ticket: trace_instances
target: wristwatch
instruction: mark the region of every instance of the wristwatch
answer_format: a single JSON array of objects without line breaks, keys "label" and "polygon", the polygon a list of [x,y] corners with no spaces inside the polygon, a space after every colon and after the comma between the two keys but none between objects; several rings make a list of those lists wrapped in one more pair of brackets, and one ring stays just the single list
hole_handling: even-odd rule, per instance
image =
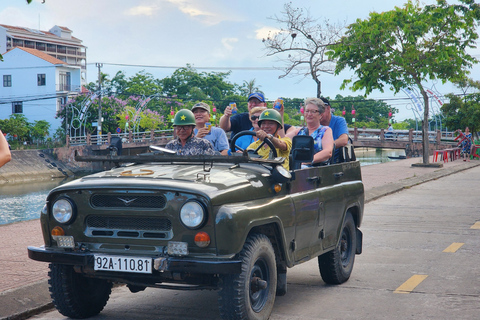
[{"label": "wristwatch", "polygon": [[273,140],[274,136],[271,134],[268,135],[268,136],[270,140]]}]

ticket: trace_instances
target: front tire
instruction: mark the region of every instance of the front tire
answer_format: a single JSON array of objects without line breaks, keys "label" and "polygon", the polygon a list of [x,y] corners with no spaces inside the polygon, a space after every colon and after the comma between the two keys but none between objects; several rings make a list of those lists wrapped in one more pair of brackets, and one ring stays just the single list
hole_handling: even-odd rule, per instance
[{"label": "front tire", "polygon": [[53,263],[49,265],[50,270],[48,274],[50,279],[48,280],[50,293],[54,304],[57,310],[63,315],[71,318],[80,319],[91,317],[100,313],[105,306],[111,293],[112,283],[105,280],[85,277],[81,274],[75,272],[72,266]]},{"label": "front tire", "polygon": [[219,294],[219,305],[220,313],[223,319],[260,320],[268,319],[272,311],[274,303],[277,285],[277,276],[274,250],[270,241],[265,235],[259,234],[255,234],[248,237],[240,254],[240,258],[242,261],[242,270],[240,274],[227,275],[222,277],[223,282]]},{"label": "front tire", "polygon": [[318,262],[321,275],[324,282],[328,284],[340,284],[346,282],[349,278],[353,269],[356,249],[356,230],[353,218],[350,212],[347,213],[342,229],[339,242],[335,249],[318,257]]}]

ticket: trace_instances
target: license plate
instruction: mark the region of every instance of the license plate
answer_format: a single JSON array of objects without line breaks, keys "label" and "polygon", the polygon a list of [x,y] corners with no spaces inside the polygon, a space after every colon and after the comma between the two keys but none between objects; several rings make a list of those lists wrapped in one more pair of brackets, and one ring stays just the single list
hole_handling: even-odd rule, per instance
[{"label": "license plate", "polygon": [[105,271],[129,272],[132,273],[143,273],[152,274],[152,258],[144,257],[132,257],[122,256],[100,255],[94,255],[94,270]]}]

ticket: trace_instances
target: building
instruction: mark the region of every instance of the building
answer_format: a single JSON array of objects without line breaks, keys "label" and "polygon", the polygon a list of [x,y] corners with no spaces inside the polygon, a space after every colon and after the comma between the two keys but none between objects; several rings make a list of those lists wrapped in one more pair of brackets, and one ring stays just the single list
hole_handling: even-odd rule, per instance
[{"label": "building", "polygon": [[0,63],[0,106],[0,119],[10,118],[10,114],[23,113],[31,123],[37,120],[45,120],[51,123],[51,136],[61,126],[61,120],[55,118],[58,110],[67,100],[68,96],[79,94],[81,87],[81,67],[68,64],[44,52],[34,49],[23,47],[16,47],[3,54],[4,61]]},{"label": "building", "polygon": [[0,24],[0,52],[5,52],[16,47],[22,47],[39,50],[71,65],[81,67],[82,86],[86,81],[86,49],[81,40],[72,36],[72,31],[65,27],[55,26],[48,31],[43,31],[21,27],[12,26]]},{"label": "building", "polygon": [[68,96],[80,92],[81,88],[86,82],[86,49],[81,40],[72,36],[72,31],[65,27],[55,26],[48,31],[44,31],[0,24],[0,50],[3,54],[4,60],[0,65],[0,119],[4,119],[15,113],[23,113],[32,124],[36,120],[45,120],[51,123],[51,134],[53,134],[60,125],[60,120],[54,118],[62,103],[66,102]]}]

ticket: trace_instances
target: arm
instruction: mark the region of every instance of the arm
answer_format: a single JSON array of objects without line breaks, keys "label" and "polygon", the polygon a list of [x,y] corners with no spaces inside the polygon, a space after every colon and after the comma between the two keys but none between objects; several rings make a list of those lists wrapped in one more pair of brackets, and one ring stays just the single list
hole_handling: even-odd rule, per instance
[{"label": "arm", "polygon": [[[338,148],[345,146],[348,144],[348,136],[347,134],[343,134],[337,138],[334,142],[335,143],[335,147]],[[330,131],[331,133],[331,130]]]},{"label": "arm", "polygon": [[323,138],[322,136],[322,150],[318,152],[314,155],[313,162],[311,163],[316,163],[325,161],[331,158],[333,149],[334,142],[333,139],[332,131],[330,128],[325,131]]},{"label": "arm", "polygon": [[225,109],[224,114],[220,119],[219,124],[220,128],[222,128],[225,132],[229,132],[231,129],[231,125],[230,118],[232,114],[232,111],[230,106],[227,106]]},{"label": "arm", "polygon": [[0,129],[0,167],[1,167],[5,164],[11,160],[11,152],[10,152],[8,144],[2,131]]},{"label": "arm", "polygon": [[269,138],[272,142],[272,143],[276,149],[283,150],[283,151],[287,150],[288,147],[286,143],[278,138],[274,136],[273,138],[270,138],[268,134],[264,131],[263,130],[259,130],[256,134],[257,134],[257,138],[259,138],[263,142],[266,137]]},{"label": "arm", "polygon": [[291,138],[289,139],[293,139],[293,137],[297,135],[301,128],[298,128],[293,126],[291,127],[290,127],[285,136]]}]

